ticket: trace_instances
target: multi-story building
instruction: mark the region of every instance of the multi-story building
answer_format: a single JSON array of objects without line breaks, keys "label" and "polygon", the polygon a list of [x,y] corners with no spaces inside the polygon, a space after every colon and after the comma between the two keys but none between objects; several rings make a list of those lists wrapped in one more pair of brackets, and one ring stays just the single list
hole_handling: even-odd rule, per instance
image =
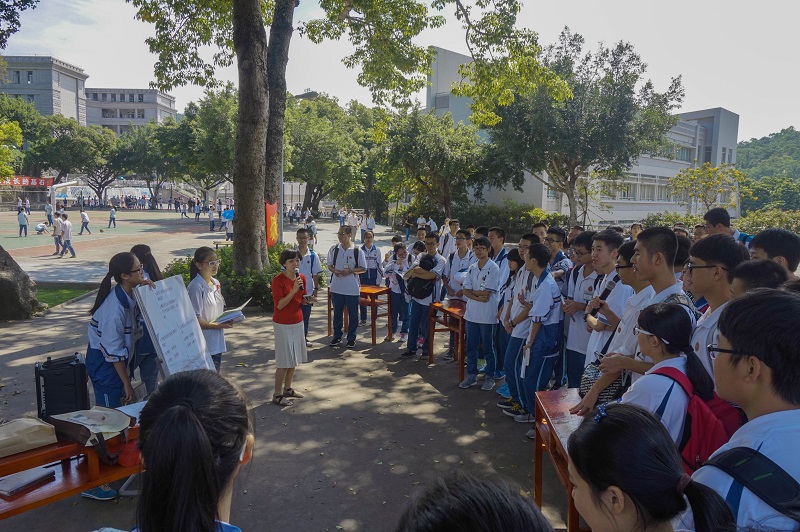
[{"label": "multi-story building", "polygon": [[[628,224],[642,219],[650,213],[667,211],[674,212],[697,211],[697,207],[685,198],[672,197],[667,181],[681,170],[708,162],[713,166],[735,163],[738,133],[738,115],[722,108],[716,108],[679,114],[677,124],[670,129],[666,136],[673,148],[671,157],[643,154],[626,173],[622,180],[604,188],[599,198],[589,199],[585,215],[578,220],[589,225]],[[461,64],[471,61],[469,56],[437,48],[437,58],[433,64],[427,92],[426,108],[440,114],[450,112],[455,120],[469,123],[470,99],[454,96],[451,91],[452,84],[461,80],[458,69]],[[484,198],[489,203],[499,203],[507,199],[534,205],[551,212],[569,213],[569,205],[566,197],[550,188],[541,180],[526,173],[522,193],[511,188],[484,190]],[[738,208],[731,209],[732,216],[739,216]],[[542,175],[543,180],[547,181],[546,173]]]},{"label": "multi-story building", "polygon": [[0,80],[0,93],[22,98],[32,103],[40,114],[47,116],[58,114],[74,119],[81,125],[86,125],[86,101],[84,93],[84,84],[88,76],[83,69],[52,56],[33,56],[2,56],[7,65],[5,78]]},{"label": "multi-story building", "polygon": [[86,88],[87,122],[111,129],[119,136],[132,127],[138,127],[152,121],[160,123],[167,117],[177,118],[177,113],[174,96],[152,89],[98,88]]}]

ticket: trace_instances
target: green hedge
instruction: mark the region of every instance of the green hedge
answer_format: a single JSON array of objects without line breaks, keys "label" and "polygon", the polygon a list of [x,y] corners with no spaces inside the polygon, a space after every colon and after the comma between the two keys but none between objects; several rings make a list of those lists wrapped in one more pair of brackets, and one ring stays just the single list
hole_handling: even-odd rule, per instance
[{"label": "green hedge", "polygon": [[641,221],[644,228],[664,226],[671,227],[680,222],[686,225],[687,228],[694,228],[694,225],[703,224],[702,216],[682,213],[668,212],[659,212],[650,214]]},{"label": "green hedge", "polygon": [[800,233],[800,211],[796,211],[775,209],[765,209],[751,212],[739,220],[735,221],[732,225],[743,232],[753,235],[766,228],[781,228]]},{"label": "green hedge", "polygon": [[458,219],[462,227],[471,224],[475,226],[502,227],[507,233],[506,242],[513,241],[526,233],[530,232],[532,225],[538,222],[545,221],[552,226],[558,226],[568,230],[568,216],[555,213],[551,213],[532,205],[520,204],[506,199],[502,205],[473,205],[457,208],[454,212],[452,217]]}]

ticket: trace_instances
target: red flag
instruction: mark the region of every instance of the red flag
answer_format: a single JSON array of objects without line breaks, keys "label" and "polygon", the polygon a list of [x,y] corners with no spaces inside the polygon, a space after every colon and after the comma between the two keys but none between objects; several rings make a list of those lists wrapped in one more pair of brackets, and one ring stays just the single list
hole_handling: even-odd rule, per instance
[{"label": "red flag", "polygon": [[277,204],[270,204],[265,201],[266,228],[267,240],[267,248],[271,247],[279,242],[279,224],[277,208]]}]

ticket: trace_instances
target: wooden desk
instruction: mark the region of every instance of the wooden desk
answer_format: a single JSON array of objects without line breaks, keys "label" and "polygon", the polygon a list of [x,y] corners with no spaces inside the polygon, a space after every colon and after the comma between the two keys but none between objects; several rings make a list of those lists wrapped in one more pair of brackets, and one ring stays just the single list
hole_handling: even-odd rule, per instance
[{"label": "wooden desk", "polygon": [[554,391],[536,392],[535,415],[534,497],[535,502],[541,507],[542,501],[542,484],[543,450],[546,450],[552,461],[559,479],[566,492],[568,502],[567,523],[567,532],[586,530],[590,529],[580,527],[580,518],[571,495],[572,485],[569,480],[567,466],[568,462],[567,443],[569,437],[583,421],[583,417],[574,415],[569,412],[569,408],[579,402],[580,398],[577,389],[562,389]]},{"label": "wooden desk", "polygon": [[[389,341],[393,340],[392,325],[392,314],[391,293],[390,288],[382,285],[380,286],[360,286],[359,303],[360,306],[368,306],[370,310],[371,333],[372,337],[372,345],[376,345],[377,341],[377,318],[386,317]],[[327,307],[328,313],[328,336],[333,335],[332,318],[333,309],[332,306],[332,293],[328,287]],[[344,334],[346,334],[349,322],[349,315],[346,308],[343,313]],[[381,313],[378,308],[386,306],[386,311]]]},{"label": "wooden desk", "polygon": [[453,351],[455,360],[458,362],[459,374],[459,382],[463,381],[466,360],[465,359],[465,324],[464,315],[466,306],[465,302],[458,300],[449,300],[446,307],[441,303],[434,303],[430,305],[429,314],[428,334],[429,350],[429,364],[434,363],[434,338],[435,332],[449,331],[455,333],[455,345],[450,346]]},{"label": "wooden desk", "polygon": [[[0,459],[0,477],[42,466],[53,469],[56,477],[19,494],[9,497],[0,496],[0,520],[4,519],[82,492],[88,489],[122,479],[141,472],[141,465],[126,467],[119,465],[108,465],[100,461],[93,448],[79,445],[75,443],[61,442],[44,447],[13,455]],[[138,425],[129,430],[129,441],[138,439]],[[113,446],[114,442],[110,440],[109,445]]]}]

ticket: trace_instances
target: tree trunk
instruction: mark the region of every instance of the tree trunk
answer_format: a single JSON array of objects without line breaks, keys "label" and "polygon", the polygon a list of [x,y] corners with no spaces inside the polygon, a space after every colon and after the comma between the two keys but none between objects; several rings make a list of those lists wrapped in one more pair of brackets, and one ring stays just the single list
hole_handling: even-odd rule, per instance
[{"label": "tree trunk", "polygon": [[[577,183],[577,179],[570,179],[572,186],[567,186],[564,193],[567,197],[569,206],[569,227],[577,225],[578,199],[576,198],[575,191]],[[588,210],[588,204],[587,206],[587,212]]]},{"label": "tree trunk", "polygon": [[266,143],[269,112],[267,73],[267,40],[262,17],[260,0],[233,0],[233,39],[239,77],[239,100],[233,175],[235,193],[237,242],[234,248],[234,270],[238,273],[244,273],[247,269],[260,270],[268,263],[266,244],[265,209],[263,200],[266,169],[266,155],[264,147]]},{"label": "tree trunk", "polygon": [[269,93],[269,117],[267,135],[265,146],[266,154],[265,192],[264,197],[268,203],[279,203],[280,199],[281,175],[283,162],[284,136],[284,124],[286,97],[286,69],[290,40],[293,32],[292,21],[296,0],[275,0],[275,10],[270,28],[269,43],[267,54],[267,73]]},{"label": "tree trunk", "polygon": [[304,211],[313,204],[314,194],[314,190],[316,189],[316,185],[312,185],[311,183],[306,183],[306,185],[304,193],[304,197],[302,207],[302,211]]}]

